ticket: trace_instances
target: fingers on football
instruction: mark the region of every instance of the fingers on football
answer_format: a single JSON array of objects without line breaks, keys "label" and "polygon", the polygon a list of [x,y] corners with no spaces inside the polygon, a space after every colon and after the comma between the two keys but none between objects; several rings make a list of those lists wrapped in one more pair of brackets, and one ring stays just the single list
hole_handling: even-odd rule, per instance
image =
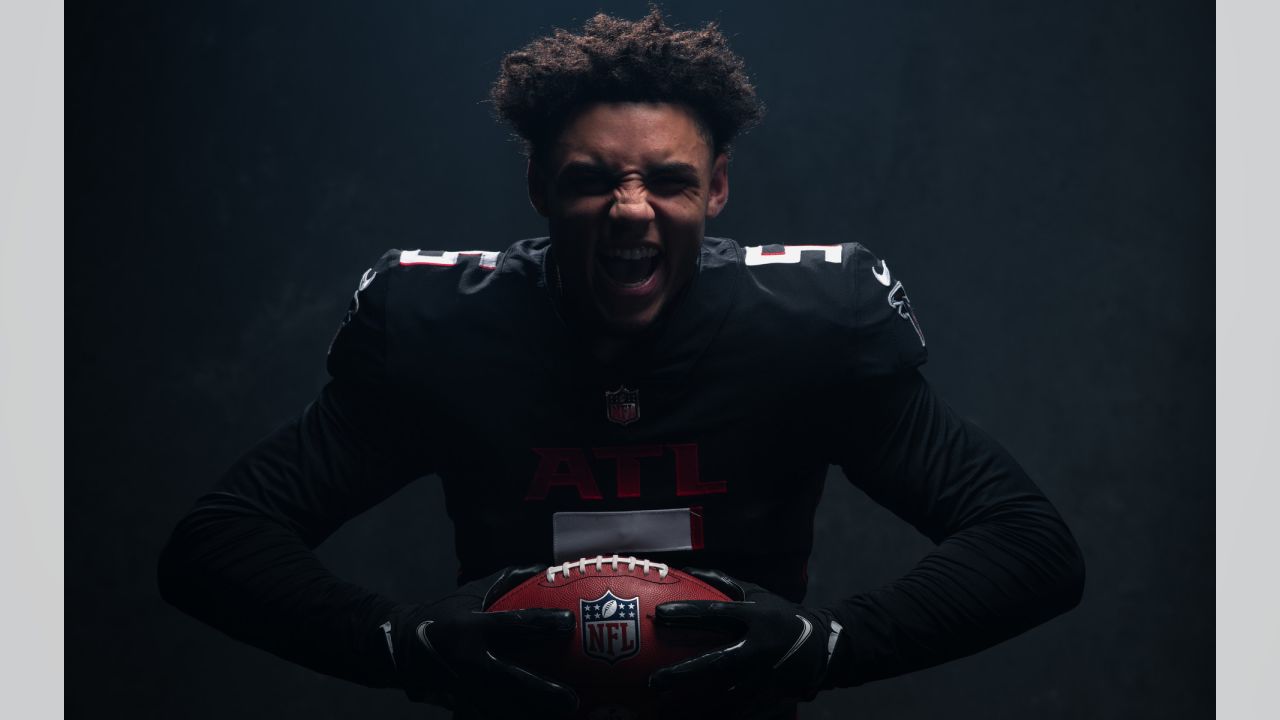
[{"label": "fingers on football", "polygon": [[575,626],[575,619],[572,611],[561,609],[520,609],[507,611],[484,613],[487,637],[492,639],[516,637],[523,638],[542,636],[551,637],[571,634]]},{"label": "fingers on football", "polygon": [[747,615],[749,611],[746,603],[700,600],[676,601],[659,604],[655,609],[655,622],[669,627],[692,628],[714,631],[729,634],[739,634],[749,626]]},{"label": "fingers on football", "polygon": [[745,600],[745,593],[740,583],[721,571],[696,568],[684,568],[684,572],[715,588],[733,600]]},{"label": "fingers on football", "polygon": [[715,650],[658,670],[651,675],[649,681],[650,687],[659,692],[670,692],[679,693],[692,690],[727,690],[749,679],[742,676],[742,661],[737,651],[743,643],[739,643]]},{"label": "fingers on football", "polygon": [[543,677],[521,667],[500,660],[491,653],[486,653],[488,660],[485,669],[487,677],[480,691],[493,711],[500,711],[502,718],[517,715],[554,718],[569,716],[576,711],[578,704],[577,696],[570,688]]},{"label": "fingers on football", "polygon": [[[541,573],[547,568],[544,564],[519,567],[509,567],[499,572],[484,594],[481,606],[486,609],[497,599],[529,578]],[[485,584],[487,579],[480,583]]]}]

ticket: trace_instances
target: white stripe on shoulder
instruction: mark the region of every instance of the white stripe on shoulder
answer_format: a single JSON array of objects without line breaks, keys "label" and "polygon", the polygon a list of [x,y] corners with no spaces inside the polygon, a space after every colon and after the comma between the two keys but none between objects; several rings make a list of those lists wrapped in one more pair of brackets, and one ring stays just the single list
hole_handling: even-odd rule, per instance
[{"label": "white stripe on shoulder", "polygon": [[745,246],[744,264],[748,266],[753,266],[773,264],[799,264],[803,252],[821,252],[825,262],[837,264],[842,263],[843,245],[782,245],[782,251],[765,252],[762,246]]},{"label": "white stripe on shoulder", "polygon": [[480,250],[462,251],[440,251],[439,254],[424,255],[421,250],[407,250],[400,253],[399,264],[403,266],[422,265],[449,267],[456,265],[462,256],[479,256],[479,268],[489,270],[495,269],[501,251],[484,251]]}]

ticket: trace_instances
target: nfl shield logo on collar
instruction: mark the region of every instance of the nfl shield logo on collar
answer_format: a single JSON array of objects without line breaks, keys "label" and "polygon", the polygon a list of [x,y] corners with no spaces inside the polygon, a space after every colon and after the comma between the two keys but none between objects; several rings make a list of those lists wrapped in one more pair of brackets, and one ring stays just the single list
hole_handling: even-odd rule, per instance
[{"label": "nfl shield logo on collar", "polygon": [[630,390],[621,386],[616,391],[605,391],[606,416],[609,421],[624,426],[631,424],[639,419],[638,390]]},{"label": "nfl shield logo on collar", "polygon": [[612,664],[638,654],[640,644],[639,627],[639,596],[627,599],[618,598],[611,591],[607,590],[602,596],[594,600],[580,600],[581,632],[584,652],[587,656],[600,659]]}]

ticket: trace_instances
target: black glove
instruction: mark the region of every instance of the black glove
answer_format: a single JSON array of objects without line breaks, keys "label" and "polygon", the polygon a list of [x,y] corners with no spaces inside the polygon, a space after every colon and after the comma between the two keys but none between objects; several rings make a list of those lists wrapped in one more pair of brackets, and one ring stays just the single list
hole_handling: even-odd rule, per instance
[{"label": "black glove", "polygon": [[455,593],[428,605],[399,605],[380,627],[402,686],[412,701],[427,702],[486,718],[527,717],[564,717],[576,711],[577,697],[572,690],[501,659],[502,648],[528,647],[539,642],[567,642],[574,628],[574,616],[569,610],[531,609],[489,613],[482,610],[524,580],[546,570],[546,566],[507,569],[463,586]]},{"label": "black glove", "polygon": [[720,572],[688,568],[684,571],[724,592],[734,602],[712,601],[679,601],[662,603],[655,608],[655,622],[672,627],[697,628],[727,633],[739,638],[732,644],[655,671],[650,678],[650,686],[659,693],[663,705],[672,712],[704,717],[748,718],[774,715],[798,700],[811,700],[822,687],[842,629],[828,610],[799,606],[754,584],[736,580]]}]

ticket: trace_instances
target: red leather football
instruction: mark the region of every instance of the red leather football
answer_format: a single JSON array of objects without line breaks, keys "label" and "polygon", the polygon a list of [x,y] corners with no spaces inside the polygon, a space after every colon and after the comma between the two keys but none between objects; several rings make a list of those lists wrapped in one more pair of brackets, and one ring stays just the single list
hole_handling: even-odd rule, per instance
[{"label": "red leather football", "polygon": [[721,591],[686,573],[652,561],[614,555],[583,559],[553,567],[513,588],[486,609],[496,611],[532,608],[569,609],[577,619],[572,639],[557,647],[539,646],[536,653],[513,650],[505,654],[522,666],[572,687],[580,697],[580,717],[618,719],[647,717],[653,697],[647,683],[652,671],[726,644],[729,639],[722,634],[658,626],[653,620],[656,605],[675,600],[730,600]]}]

